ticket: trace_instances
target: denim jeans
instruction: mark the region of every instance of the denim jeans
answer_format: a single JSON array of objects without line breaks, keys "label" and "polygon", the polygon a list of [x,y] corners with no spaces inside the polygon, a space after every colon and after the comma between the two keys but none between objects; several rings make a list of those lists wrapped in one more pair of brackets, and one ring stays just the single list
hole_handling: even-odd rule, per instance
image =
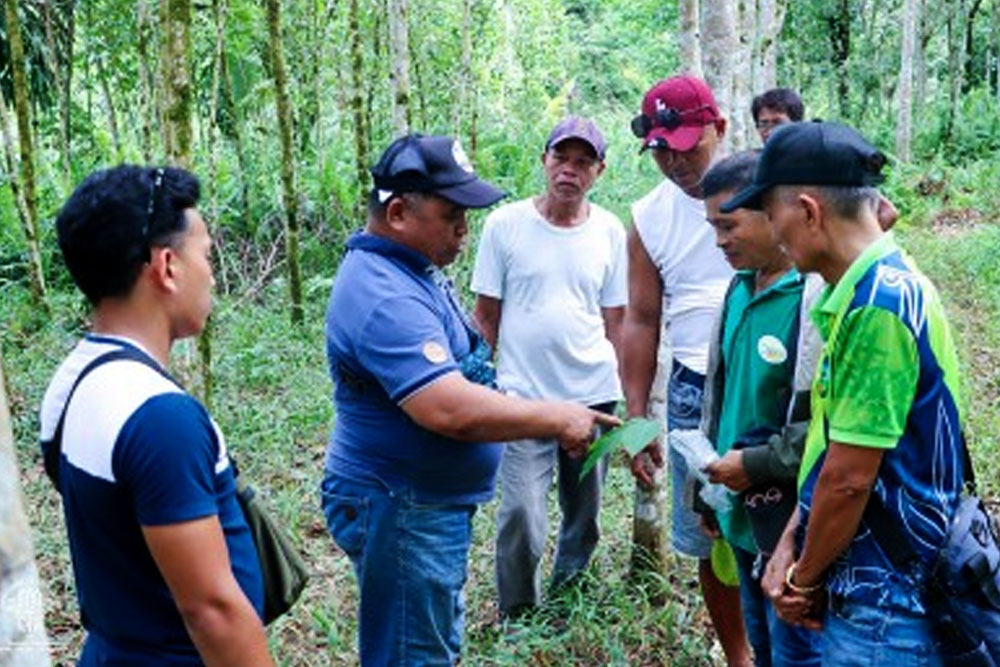
[{"label": "denim jeans", "polygon": [[927,617],[911,615],[901,611],[845,602],[839,598],[833,598],[824,623],[824,642],[823,667],[934,667],[943,665],[933,635],[932,623]]},{"label": "denim jeans", "polygon": [[378,480],[360,481],[328,472],[322,486],[322,503],[328,526],[334,540],[352,561],[360,590],[359,629],[359,649],[362,666],[454,665],[459,656],[464,623],[464,602],[462,590],[467,576],[467,562],[471,539],[471,520],[476,508],[472,505],[425,505],[414,502],[406,490],[392,489]]},{"label": "denim jeans", "polygon": [[[778,617],[770,600],[764,595],[755,564],[759,557],[738,547],[733,547],[740,578],[740,595],[743,615],[748,637],[754,652],[756,667],[820,667],[822,654],[822,634],[786,623]],[[761,572],[766,560],[758,566]]]},{"label": "denim jeans", "polygon": [[[571,459],[555,440],[529,440],[510,441],[505,446],[500,469],[501,501],[497,516],[496,569],[499,608],[504,615],[511,615],[525,608],[537,605],[541,602],[541,570],[539,566],[548,535],[548,493],[558,464],[558,495],[561,518],[551,584],[554,589],[570,581],[586,568],[600,537],[599,515],[603,484],[607,470],[607,455],[600,460],[592,473],[582,480],[578,478],[584,459]],[[592,408],[609,414],[613,412],[616,403],[605,403]]]},{"label": "denim jeans", "polygon": [[[702,559],[710,558],[712,539],[702,530],[699,516],[693,509],[694,477],[690,475],[684,457],[668,447],[667,457],[671,487],[671,539],[674,550],[685,555]],[[701,419],[705,376],[674,360],[668,386],[667,425],[669,430],[687,430],[699,428]]]}]

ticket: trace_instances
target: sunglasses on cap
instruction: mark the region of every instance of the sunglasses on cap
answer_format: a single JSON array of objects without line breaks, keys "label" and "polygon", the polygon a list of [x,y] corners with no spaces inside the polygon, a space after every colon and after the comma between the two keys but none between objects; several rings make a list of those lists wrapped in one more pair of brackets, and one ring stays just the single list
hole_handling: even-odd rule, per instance
[{"label": "sunglasses on cap", "polygon": [[631,130],[637,138],[643,139],[656,127],[661,127],[670,131],[675,130],[683,124],[685,116],[713,108],[710,104],[682,111],[671,107],[657,109],[655,118],[651,118],[642,112],[631,120]]}]

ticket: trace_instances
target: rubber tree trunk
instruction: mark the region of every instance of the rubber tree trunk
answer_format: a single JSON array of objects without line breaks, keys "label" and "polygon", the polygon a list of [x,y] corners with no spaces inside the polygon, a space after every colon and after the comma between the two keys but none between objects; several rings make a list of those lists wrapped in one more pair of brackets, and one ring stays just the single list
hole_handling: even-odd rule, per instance
[{"label": "rubber tree trunk", "polygon": [[112,92],[112,88],[118,89],[109,82],[111,75],[106,69],[104,65],[104,58],[100,55],[96,60],[97,65],[98,77],[100,81],[101,89],[108,117],[109,130],[111,135],[115,162],[121,162],[123,154],[117,113]]},{"label": "rubber tree trunk", "polygon": [[190,169],[192,156],[192,104],[193,100],[190,63],[192,7],[191,0],[163,0],[161,6],[161,25],[162,45],[161,68],[162,96],[164,101],[163,144],[167,160],[170,164]]},{"label": "rubber tree trunk", "polygon": [[148,0],[138,0],[136,7],[137,46],[140,80],[139,85],[140,107],[142,119],[141,124],[141,150],[144,161],[148,164],[153,162],[153,142],[152,119],[160,117],[155,99],[154,86],[154,76],[149,65],[149,38],[152,27],[149,12]]},{"label": "rubber tree trunk", "polygon": [[679,9],[679,43],[681,67],[682,71],[699,77],[702,77],[702,66],[699,0],[680,0]]},{"label": "rubber tree trunk", "polygon": [[779,49],[779,36],[783,27],[784,20],[787,9],[787,0],[759,0],[758,27],[758,47],[756,60],[758,93],[777,87],[777,57]]},{"label": "rubber tree trunk", "polygon": [[0,667],[44,667],[50,664],[49,647],[44,625],[44,608],[37,568],[35,563],[30,528],[25,515],[15,455],[12,427],[7,398],[2,356],[0,356]]},{"label": "rubber tree trunk", "polygon": [[60,126],[59,131],[59,148],[64,190],[68,193],[72,187],[70,135],[70,76],[72,64],[75,21],[73,20],[75,4],[75,0],[64,3],[67,17],[68,38],[64,46],[67,52],[63,53],[57,48],[52,25],[52,2],[47,2],[42,5],[45,29],[49,52],[49,65],[54,78],[59,99]]},{"label": "rubber tree trunk", "polygon": [[901,63],[899,75],[898,92],[899,98],[897,115],[896,142],[896,155],[899,160],[906,162],[911,160],[912,118],[912,102],[913,70],[918,21],[917,17],[918,5],[918,0],[904,0],[902,18],[902,34]]},{"label": "rubber tree trunk", "polygon": [[841,119],[849,119],[851,114],[849,71],[849,61],[851,42],[851,27],[850,0],[836,0],[832,7],[832,13],[827,15],[828,33],[831,45],[831,63],[836,73],[836,96],[838,100]]},{"label": "rubber tree trunk", "polygon": [[395,137],[409,133],[410,119],[410,111],[409,44],[407,0],[388,0],[389,45],[391,66],[391,78],[393,97],[392,111]]},{"label": "rubber tree trunk", "polygon": [[[734,55],[737,46],[735,16],[735,0],[713,0],[702,5],[702,67],[706,81],[712,89],[718,105],[724,116],[730,117],[737,112],[733,107],[734,73],[735,62]],[[732,135],[728,132],[723,139],[723,150],[728,151],[732,146]]]},{"label": "rubber tree trunk", "polygon": [[750,110],[751,100],[751,85],[753,81],[754,48],[757,16],[755,0],[735,0],[736,22],[735,46],[733,68],[732,108],[729,119],[730,125],[728,132],[732,137],[733,150],[742,150],[749,146],[753,136]]},{"label": "rubber tree trunk", "polygon": [[281,175],[286,222],[285,228],[287,264],[289,272],[289,285],[291,304],[291,319],[294,325],[303,324],[303,314],[301,279],[298,252],[299,225],[297,196],[295,190],[294,151],[291,107],[287,87],[287,80],[283,50],[281,30],[281,0],[267,0],[267,15],[272,71],[278,115],[279,133],[281,148]]},{"label": "rubber tree trunk", "polygon": [[364,111],[365,90],[364,85],[364,61],[361,34],[359,0],[349,0],[348,28],[350,43],[351,67],[351,90],[350,105],[353,123],[356,175],[358,186],[358,218],[364,217],[364,196],[370,186],[369,163],[369,132]]},{"label": "rubber tree trunk", "polygon": [[28,246],[31,292],[38,306],[46,308],[46,287],[40,246],[34,161],[34,153],[25,57],[16,0],[5,0],[5,6],[13,84],[14,102],[18,133],[21,185],[26,217],[24,224],[24,231]]}]

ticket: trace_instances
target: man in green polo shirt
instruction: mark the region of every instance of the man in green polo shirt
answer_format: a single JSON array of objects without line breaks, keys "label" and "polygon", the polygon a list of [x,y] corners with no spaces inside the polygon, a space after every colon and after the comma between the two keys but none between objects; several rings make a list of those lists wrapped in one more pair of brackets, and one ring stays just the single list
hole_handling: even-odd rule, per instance
[{"label": "man in green polo shirt", "polygon": [[[776,242],[763,213],[742,209],[723,214],[720,205],[751,183],[760,151],[749,151],[728,157],[712,167],[701,180],[708,220],[715,230],[716,243],[737,273],[730,284],[710,342],[702,429],[722,457],[706,468],[709,480],[740,494],[732,512],[716,513],[720,529],[735,552],[739,573],[743,616],[757,667],[820,665],[820,634],[781,621],[762,592],[759,574],[795,504],[795,479],[801,455],[805,424],[792,421],[796,377],[811,374],[798,368],[800,343],[816,345],[815,331],[800,332],[805,281]],[[800,399],[808,400],[807,384],[799,383],[806,390]],[[804,354],[804,360],[816,357]]]},{"label": "man in green polo shirt", "polygon": [[[725,211],[743,207],[764,209],[776,236],[800,271],[820,273],[829,285],[810,314],[825,341],[812,391],[812,417],[799,476],[799,505],[769,564],[764,586],[781,616],[789,622],[824,629],[824,665],[941,665],[923,587],[956,508],[963,483],[961,427],[956,353],[936,290],[877,223],[877,209],[884,156],[852,129],[835,123],[807,123],[778,128],[765,147],[751,185],[721,207]],[[917,558],[907,569],[897,568],[880,545],[878,531],[863,518],[867,505],[879,503],[905,536]]]}]

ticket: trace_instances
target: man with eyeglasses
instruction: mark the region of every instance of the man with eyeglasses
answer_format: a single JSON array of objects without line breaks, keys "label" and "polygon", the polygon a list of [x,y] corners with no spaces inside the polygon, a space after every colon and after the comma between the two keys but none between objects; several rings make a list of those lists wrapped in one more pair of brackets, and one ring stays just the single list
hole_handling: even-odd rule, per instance
[{"label": "man with eyeglasses", "polygon": [[461,307],[443,268],[456,259],[468,234],[467,209],[490,207],[505,195],[477,177],[458,141],[449,137],[412,134],[393,141],[372,169],[374,185],[368,200],[368,225],[350,239],[332,289],[327,316],[327,355],[335,387],[336,423],[328,448],[322,493],[323,507],[332,537],[353,562],[360,590],[359,639],[362,665],[453,665],[459,660],[464,618],[464,587],[475,507],[491,498],[503,440],[553,439],[573,455],[583,454],[598,426],[618,424],[618,419],[572,402],[527,400],[497,392],[490,348]]},{"label": "man with eyeglasses", "polygon": [[[679,76],[660,81],[645,94],[640,114],[633,119],[632,131],[642,142],[641,152],[650,151],[665,180],[632,206],[633,228],[628,237],[628,280],[629,302],[623,330],[623,380],[628,416],[645,416],[655,372],[662,325],[666,323],[673,358],[668,387],[668,429],[693,429],[699,426],[710,335],[713,323],[733,272],[715,243],[711,228],[705,224],[706,212],[701,191],[701,179],[717,155],[727,125],[706,82],[694,76]],[[753,664],[740,610],[739,588],[724,585],[713,572],[710,559],[712,540],[702,529],[699,515],[693,511],[693,481],[682,456],[671,450],[669,457],[672,492],[672,545],[677,552],[698,559],[699,578],[706,605],[729,664],[745,666]],[[665,456],[655,441],[632,460],[632,471],[640,485],[653,486],[656,468],[662,467]]]},{"label": "man with eyeglasses", "polygon": [[173,341],[200,333],[212,307],[211,237],[196,207],[200,185],[193,175],[181,169],[125,165],[92,173],[73,193],[56,218],[59,246],[71,277],[93,306],[92,329],[72,350],[54,374],[39,411],[46,468],[61,493],[81,617],[87,636],[78,665],[230,665],[234,667],[272,665],[261,620],[265,594],[257,552],[237,497],[234,472],[222,434],[204,407],[175,382],[165,371]]},{"label": "man with eyeglasses", "polygon": [[799,95],[794,91],[788,88],[775,88],[766,91],[752,99],[751,111],[755,126],[760,136],[762,143],[766,143],[771,133],[778,127],[788,123],[801,121],[804,116],[804,105]]},{"label": "man with eyeglasses", "polygon": [[[621,396],[618,366],[621,326],[627,298],[625,228],[615,215],[588,200],[588,193],[605,168],[606,139],[592,121],[572,115],[557,124],[549,134],[541,159],[547,185],[543,194],[497,208],[486,220],[480,242],[471,286],[477,297],[475,314],[488,342],[495,347],[499,341],[498,381],[507,393],[523,397],[571,400],[611,414]],[[504,618],[513,618],[536,607],[542,599],[540,563],[548,535],[548,492],[558,465],[559,506],[562,514],[550,588],[555,591],[577,578],[587,566],[600,536],[599,513],[607,459],[602,459],[591,474],[579,480],[582,462],[561,451],[555,439],[510,441],[504,449],[500,470],[501,502],[497,517],[496,566],[499,607]]]}]

